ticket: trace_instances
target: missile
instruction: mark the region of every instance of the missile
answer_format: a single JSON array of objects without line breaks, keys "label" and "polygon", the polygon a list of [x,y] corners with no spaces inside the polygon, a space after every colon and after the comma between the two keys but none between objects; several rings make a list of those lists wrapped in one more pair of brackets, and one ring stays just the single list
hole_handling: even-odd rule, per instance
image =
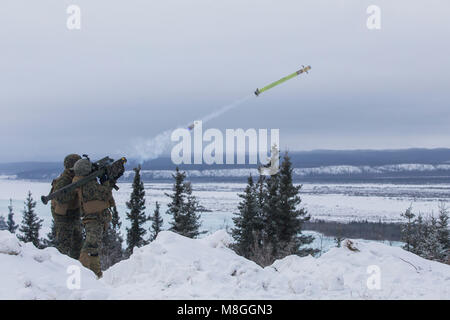
[{"label": "missile", "polygon": [[311,68],[311,66],[305,66],[307,67],[301,66],[303,67],[299,70],[285,77],[281,78],[281,79],[270,84],[260,89],[257,88],[255,92],[253,93],[257,96],[259,96],[259,94],[272,88],[286,81],[299,75],[303,73],[308,73],[308,72]]},{"label": "missile", "polygon": [[195,121],[188,126],[187,128],[190,132],[191,131],[195,128],[195,125],[196,127],[199,123],[198,119],[197,121]]}]

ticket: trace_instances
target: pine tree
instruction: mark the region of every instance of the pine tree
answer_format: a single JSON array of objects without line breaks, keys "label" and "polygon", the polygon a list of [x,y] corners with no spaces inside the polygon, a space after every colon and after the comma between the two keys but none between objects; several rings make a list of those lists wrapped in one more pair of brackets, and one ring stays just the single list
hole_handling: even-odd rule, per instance
[{"label": "pine tree", "polygon": [[243,194],[237,195],[242,199],[238,206],[239,213],[235,213],[235,217],[233,217],[234,227],[231,232],[235,242],[234,248],[237,253],[247,258],[249,258],[251,254],[253,246],[258,242],[256,238],[262,231],[262,223],[258,208],[259,204],[257,190],[251,175],[248,178],[248,182]]},{"label": "pine tree", "polygon": [[[265,183],[265,193],[263,202],[263,206],[261,209],[264,228],[262,232],[261,239],[264,239],[263,243],[260,244],[265,247],[270,246],[272,250],[271,255],[277,258],[280,254],[279,250],[282,245],[280,242],[278,229],[279,225],[279,206],[280,202],[279,185],[279,173],[271,176],[264,179]],[[275,260],[276,258],[272,259]]]},{"label": "pine tree", "polygon": [[150,240],[151,241],[155,240],[160,231],[162,230],[163,220],[160,213],[160,205],[157,201],[156,204],[156,206],[153,215],[150,219],[152,222],[150,233],[151,233]]},{"label": "pine tree", "polygon": [[425,221],[421,214],[418,214],[416,218],[412,222],[413,225],[412,230],[412,236],[410,244],[411,247],[409,251],[419,256],[423,256],[427,250],[425,240],[428,235],[429,230],[427,221]]},{"label": "pine tree", "polygon": [[30,190],[28,196],[25,202],[25,207],[23,211],[23,217],[21,225],[19,231],[22,233],[17,236],[20,241],[27,242],[32,242],[37,248],[41,248],[41,242],[39,238],[39,232],[42,226],[43,220],[38,218],[34,210],[36,203],[33,199]]},{"label": "pine tree", "polygon": [[449,219],[449,213],[447,208],[442,202],[439,207],[439,215],[437,223],[438,235],[438,239],[442,246],[445,251],[449,254],[450,254],[449,249],[450,251],[450,240]]},{"label": "pine tree", "polygon": [[439,237],[438,230],[437,221],[435,217],[431,216],[426,222],[425,227],[425,231],[422,237],[422,245],[421,256],[431,260],[441,260],[443,253],[443,247],[439,241]]},{"label": "pine tree", "polygon": [[9,214],[8,212],[7,225],[7,230],[11,232],[11,233],[15,233],[18,226],[15,222],[14,219],[14,215],[12,203],[12,199],[10,199],[10,205],[8,206]]},{"label": "pine tree", "polygon": [[[279,205],[277,224],[277,237],[281,243],[285,246],[284,254],[299,254],[303,256],[316,253],[314,249],[299,248],[303,246],[311,244],[314,240],[313,236],[308,236],[301,233],[302,229],[303,223],[310,220],[310,217],[304,208],[298,208],[301,203],[299,193],[302,186],[294,186],[293,182],[292,173],[293,172],[291,160],[286,151],[281,165],[279,175]],[[287,247],[291,247],[290,251]]]},{"label": "pine tree", "polygon": [[148,219],[145,213],[145,192],[143,183],[141,180],[140,172],[141,168],[139,165],[138,167],[134,169],[135,173],[134,179],[132,187],[133,189],[130,197],[130,201],[126,202],[126,206],[131,211],[126,213],[127,219],[130,220],[131,224],[130,228],[127,228],[127,252],[130,256],[134,247],[140,247],[148,243],[144,238],[146,231],[144,225]]},{"label": "pine tree", "polygon": [[402,229],[402,237],[403,241],[405,244],[403,248],[408,251],[412,251],[413,249],[413,236],[415,229],[415,225],[414,221],[415,215],[412,211],[412,206],[410,206],[405,212],[401,214],[401,218],[402,217],[406,219],[406,221],[402,226],[401,231]]},{"label": "pine tree", "polygon": [[116,207],[115,205],[111,210],[111,215],[112,217],[111,222],[108,227],[103,234],[101,260],[101,267],[104,272],[106,270],[115,264],[123,260],[124,256],[124,252],[122,247],[123,241],[120,230],[122,224]]},{"label": "pine tree", "polygon": [[202,209],[195,196],[192,195],[192,188],[190,182],[184,182],[186,176],[185,172],[181,172],[177,166],[175,175],[172,175],[175,181],[172,188],[173,194],[166,194],[166,196],[170,197],[171,201],[168,205],[167,214],[171,215],[173,219],[170,223],[171,227],[170,230],[187,237],[193,238],[197,237],[200,233],[199,229],[201,225],[200,222],[200,215],[196,213]]},{"label": "pine tree", "polygon": [[56,229],[55,226],[54,220],[52,220],[52,223],[50,231],[47,235],[47,238],[42,241],[42,247],[57,247]]},{"label": "pine tree", "polygon": [[173,193],[171,194],[165,193],[165,195],[169,197],[171,201],[168,206],[167,214],[171,214],[173,221],[170,222],[171,227],[170,230],[176,232],[177,232],[182,228],[181,223],[182,225],[183,208],[185,201],[184,185],[184,181],[186,177],[185,173],[180,171],[178,167],[176,167],[176,171],[174,175],[172,175],[175,181],[172,188]]},{"label": "pine tree", "polygon": [[8,229],[7,224],[4,217],[2,216],[0,216],[0,231],[5,230],[7,230]]}]

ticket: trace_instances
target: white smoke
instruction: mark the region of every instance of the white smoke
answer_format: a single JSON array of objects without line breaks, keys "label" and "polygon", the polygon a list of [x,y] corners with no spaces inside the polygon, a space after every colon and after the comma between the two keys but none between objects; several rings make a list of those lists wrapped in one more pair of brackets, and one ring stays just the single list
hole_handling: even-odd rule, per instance
[{"label": "white smoke", "polygon": [[[134,148],[132,156],[134,156],[140,163],[151,160],[156,159],[164,153],[169,150],[172,143],[171,139],[171,135],[174,130],[178,128],[187,128],[193,121],[185,125],[164,131],[151,138],[145,139],[137,139],[134,143]],[[220,116],[226,112],[231,110],[239,106],[254,96],[251,94],[237,100],[231,103],[224,106],[200,119],[204,123],[205,123]]]}]

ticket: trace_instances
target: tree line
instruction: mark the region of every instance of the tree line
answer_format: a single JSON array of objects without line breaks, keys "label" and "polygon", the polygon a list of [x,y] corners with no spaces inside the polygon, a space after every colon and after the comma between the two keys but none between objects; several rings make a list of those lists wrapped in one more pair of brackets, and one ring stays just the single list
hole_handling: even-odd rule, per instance
[{"label": "tree line", "polygon": [[[293,184],[292,174],[293,170],[290,158],[286,151],[281,162],[279,172],[270,176],[260,175],[256,177],[249,176],[244,190],[239,195],[240,201],[233,216],[234,225],[230,232],[235,242],[230,246],[236,253],[254,261],[261,266],[271,265],[275,260],[293,254],[304,256],[310,254],[315,255],[319,250],[308,247],[314,239],[311,235],[304,235],[303,230],[314,230],[325,234],[330,233],[336,237],[338,245],[342,238],[365,238],[369,236],[376,240],[402,240],[405,244],[404,249],[429,259],[449,263],[449,246],[448,211],[442,204],[439,208],[439,214],[437,218],[413,214],[411,207],[402,215],[407,221],[403,224],[370,223],[366,221],[354,221],[347,224],[333,223],[321,221],[310,221],[311,217],[301,205],[300,193],[302,186]],[[121,260],[126,259],[133,253],[134,248],[146,245],[153,241],[163,229],[163,221],[160,204],[156,201],[154,211],[151,215],[146,215],[146,201],[144,184],[141,178],[141,166],[134,169],[134,177],[130,197],[126,204],[126,215],[129,225],[126,229],[125,240],[121,232],[122,223],[116,206],[111,209],[112,220],[103,235],[102,262],[102,269],[105,270]],[[200,212],[206,211],[193,194],[191,182],[186,181],[186,173],[177,168],[172,176],[174,181],[170,192],[165,194],[170,200],[167,206],[166,215],[170,215],[169,230],[190,238],[195,238],[202,234]],[[56,245],[54,224],[44,240],[38,236],[43,220],[38,217],[35,211],[36,204],[30,191],[25,201],[21,225],[15,225],[13,205],[11,200],[7,220],[0,215],[0,230],[8,230],[14,234],[18,230],[17,237],[24,242],[30,242],[40,249]]]},{"label": "tree line", "polygon": [[406,221],[402,226],[401,232],[404,243],[404,249],[424,258],[450,264],[450,242],[449,219],[449,211],[445,204],[441,203],[438,209],[438,216],[436,217],[432,214],[425,216],[422,214],[414,214],[411,206],[403,213],[401,215]]}]

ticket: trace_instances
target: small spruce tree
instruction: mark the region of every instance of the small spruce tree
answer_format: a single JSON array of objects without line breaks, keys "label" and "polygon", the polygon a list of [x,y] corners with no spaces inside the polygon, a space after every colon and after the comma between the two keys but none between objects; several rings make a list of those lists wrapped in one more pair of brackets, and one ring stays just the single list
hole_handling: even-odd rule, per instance
[{"label": "small spruce tree", "polygon": [[0,215],[0,231],[5,230],[7,230],[8,229],[7,224],[4,217]]},{"label": "small spruce tree", "polygon": [[115,205],[111,210],[111,222],[108,227],[103,234],[101,261],[101,265],[103,272],[115,264],[123,260],[124,256],[124,251],[122,247],[123,239],[120,230],[122,224],[120,220],[119,214]]},{"label": "small spruce tree", "polygon": [[172,175],[175,180],[172,189],[173,193],[171,194],[165,193],[171,200],[168,206],[167,214],[172,216],[171,226],[170,230],[187,237],[193,238],[197,237],[200,233],[199,229],[201,225],[200,220],[200,215],[196,213],[203,209],[199,204],[196,198],[192,193],[192,188],[190,183],[184,181],[186,177],[185,172],[181,172],[177,166],[175,175]]},{"label": "small spruce tree", "polygon": [[291,161],[287,152],[283,156],[283,161],[280,167],[279,178],[279,200],[277,236],[280,242],[285,248],[283,255],[292,254],[298,254],[302,256],[310,254],[316,254],[315,250],[308,248],[300,248],[303,246],[311,244],[314,240],[313,237],[302,234],[302,227],[304,222],[310,220],[310,217],[304,208],[299,208],[301,201],[299,194],[302,185],[294,186],[292,174],[293,170]]},{"label": "small spruce tree", "polygon": [[160,204],[156,201],[156,206],[153,214],[150,219],[152,222],[150,233],[151,233],[150,240],[151,241],[155,240],[160,231],[162,230],[163,220],[160,213]]},{"label": "small spruce tree", "polygon": [[32,242],[37,248],[41,248],[41,241],[39,237],[39,232],[42,226],[43,220],[38,218],[35,212],[36,202],[33,200],[31,192],[29,190],[28,196],[25,202],[25,207],[23,211],[23,217],[20,228],[19,227],[20,234],[17,236],[20,241],[27,242]]},{"label": "small spruce tree", "polygon": [[47,234],[47,238],[42,241],[42,247],[57,247],[56,229],[55,226],[54,220],[52,220],[51,228],[49,233]]},{"label": "small spruce tree", "polygon": [[413,240],[415,228],[415,223],[414,221],[415,215],[412,211],[412,206],[410,206],[405,212],[401,214],[401,218],[402,217],[407,220],[406,221],[402,226],[401,230],[402,232],[402,238],[405,244],[403,248],[408,251],[412,251],[414,246]]},{"label": "small spruce tree", "polygon": [[14,219],[14,215],[12,203],[12,199],[10,199],[10,203],[8,207],[9,213],[8,212],[7,223],[7,230],[11,232],[11,233],[15,233],[18,226],[15,222]]},{"label": "small spruce tree", "polygon": [[126,204],[127,208],[131,211],[126,213],[127,219],[130,220],[131,225],[130,228],[127,228],[127,254],[131,255],[134,247],[140,247],[148,243],[144,238],[146,231],[144,225],[148,219],[145,213],[145,194],[144,185],[141,179],[140,173],[141,167],[139,166],[136,168],[134,168],[135,174],[132,186],[132,192],[130,196],[130,200]]},{"label": "small spruce tree", "polygon": [[257,236],[262,230],[262,222],[259,215],[258,205],[257,190],[251,175],[248,178],[248,183],[243,193],[238,195],[242,199],[238,206],[239,213],[235,213],[235,217],[233,217],[234,227],[231,232],[233,239],[234,237],[235,243],[234,248],[237,253],[247,258],[250,257],[253,246],[257,245]]}]

